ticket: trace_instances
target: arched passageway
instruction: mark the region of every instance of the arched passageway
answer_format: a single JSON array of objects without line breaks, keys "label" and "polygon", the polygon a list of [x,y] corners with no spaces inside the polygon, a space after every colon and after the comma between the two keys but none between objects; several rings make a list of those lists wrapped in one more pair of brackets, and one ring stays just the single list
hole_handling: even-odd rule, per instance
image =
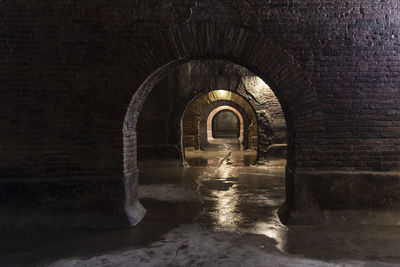
[{"label": "arched passageway", "polygon": [[[237,93],[225,90],[212,90],[198,96],[189,103],[182,117],[181,123],[182,127],[182,156],[186,163],[190,165],[205,164],[203,163],[198,163],[193,159],[200,158],[214,157],[218,154],[206,153],[204,151],[214,151],[223,150],[228,148],[234,151],[244,151],[244,153],[233,152],[238,156],[243,156],[243,162],[250,164],[256,162],[258,146],[262,145],[257,143],[258,137],[258,119],[254,109],[246,99]],[[225,138],[219,138],[215,134],[215,117],[222,111],[232,112],[234,121],[236,119],[233,126],[237,128],[237,132],[233,133],[233,136],[225,136]],[[229,122],[221,118],[221,123]]]},{"label": "arched passageway", "polygon": [[211,139],[221,138],[239,138],[239,141],[243,142],[243,131],[244,133],[243,124],[243,119],[240,113],[235,109],[228,106],[223,106],[216,109],[210,113],[209,118],[207,122],[207,130],[209,143]]},{"label": "arched passageway", "polygon": [[[314,265],[332,264],[345,258],[354,263],[367,259],[375,261],[400,261],[400,229],[374,226],[378,224],[400,224],[400,90],[399,1],[284,1],[280,0],[196,1],[64,1],[49,4],[42,1],[1,1],[1,72],[2,76],[0,150],[0,191],[1,227],[12,229],[9,233],[1,232],[3,250],[0,260],[4,266],[35,264],[29,261],[43,255],[48,263],[63,250],[66,255],[76,254],[70,265],[181,265],[272,265],[277,258],[273,245],[290,248],[284,252],[302,254],[302,259],[286,254],[280,263]],[[246,114],[245,107],[232,99],[215,101],[190,121],[198,133],[190,146],[182,146],[181,118],[186,107],[196,97],[213,90],[233,92],[243,97],[254,110],[256,121]],[[220,142],[225,133],[213,137],[212,122],[218,105],[229,106],[243,122],[238,139],[244,150],[234,150],[229,142]],[[116,243],[137,247],[129,241],[140,240],[149,233],[159,241],[133,253],[126,251]],[[182,153],[199,154],[199,161],[208,165],[182,167]],[[163,228],[166,217],[176,225],[190,221],[197,243],[184,226],[179,229]],[[258,162],[239,165],[236,156],[240,153],[257,154]],[[95,233],[90,229],[127,225],[141,224],[137,227]],[[281,218],[288,221],[288,235],[281,235],[284,228],[275,215],[279,206]],[[101,254],[105,244],[112,250],[122,252],[94,258],[92,253]],[[229,234],[225,232],[262,234],[274,238],[264,243],[258,235]],[[273,157],[287,158],[287,165],[271,165]],[[209,157],[216,151],[206,149],[212,144],[222,146],[212,161]],[[292,224],[325,224],[321,227],[297,227]],[[10,258],[20,258],[24,264],[6,264]],[[347,224],[346,227],[333,227],[326,224]],[[42,229],[24,231],[25,226]],[[322,264],[313,257],[326,259]],[[69,228],[81,228],[74,234]],[[219,125],[233,118],[219,120]],[[305,257],[312,257],[313,261],[303,261]]]},{"label": "arched passageway", "polygon": [[[198,60],[182,66],[183,69],[188,65],[191,70],[189,74],[179,68],[167,78],[161,80],[147,97],[140,115],[137,131],[138,135],[138,147],[148,149],[152,142],[159,144],[166,140],[165,146],[181,148],[184,168],[179,164],[171,165],[171,158],[174,154],[162,153],[147,164],[142,164],[146,154],[139,150],[138,161],[140,169],[139,184],[139,197],[148,210],[150,218],[156,214],[163,214],[167,209],[169,214],[174,214],[188,205],[201,208],[197,210],[193,207],[191,212],[196,212],[193,221],[214,229],[222,229],[230,231],[260,227],[249,218],[255,218],[268,224],[271,220],[270,213],[260,212],[255,209],[253,199],[259,199],[258,205],[264,205],[272,210],[276,209],[284,202],[284,169],[286,161],[283,157],[279,157],[279,165],[258,161],[258,165],[253,165],[257,158],[257,153],[265,143],[258,142],[260,134],[269,137],[271,131],[266,131],[260,125],[260,120],[257,111],[249,101],[250,97],[242,94],[238,89],[224,90],[207,90],[199,94],[190,99],[193,84],[201,83],[202,88],[214,88],[213,84],[206,83],[207,80],[221,80],[227,75],[235,74],[245,81],[254,74],[242,71],[238,74],[231,69],[239,67],[232,63],[221,61],[217,63],[219,69],[215,72],[215,62],[210,65]],[[247,90],[254,92],[258,90],[267,92],[268,88],[242,82],[237,87],[247,86]],[[178,206],[165,207],[162,212],[157,208],[168,202],[180,201]],[[176,112],[177,105],[185,106],[179,126],[175,123],[181,112]],[[171,143],[178,138],[171,138],[176,127],[180,127],[180,142]],[[192,194],[198,195],[203,200],[198,203],[196,197],[186,199]],[[272,203],[265,200],[270,199],[271,193],[276,200]],[[181,220],[183,215],[174,215],[175,220]],[[188,97],[182,96],[182,91],[186,92]],[[183,90],[176,89],[183,84]],[[256,96],[254,100],[261,102]],[[187,83],[181,83],[184,78]],[[165,122],[175,122],[170,124]]]},{"label": "arched passageway", "polygon": [[[183,64],[160,81],[148,96],[140,113],[137,130],[138,138],[138,163],[140,168],[139,197],[149,212],[149,218],[163,212],[158,209],[164,202],[181,200],[181,208],[186,205],[201,206],[193,220],[213,229],[237,230],[258,227],[248,218],[255,218],[266,223],[271,221],[270,213],[258,212],[252,199],[260,199],[257,205],[264,205],[272,211],[282,205],[284,200],[284,170],[286,159],[281,156],[267,162],[259,160],[257,165],[253,165],[261,148],[272,145],[264,143],[260,136],[273,140],[274,130],[282,131],[273,122],[274,111],[278,114],[279,109],[274,110],[268,103],[279,103],[275,96],[269,93],[269,87],[260,82],[258,77],[233,63],[223,61],[197,60]],[[237,118],[235,136],[214,136],[213,131],[213,119],[222,111],[233,112]],[[206,200],[198,204],[187,203],[189,192],[194,192]],[[226,86],[230,90],[216,89],[216,84],[223,81],[231,81]],[[180,208],[172,206],[170,211],[165,207],[169,214],[175,214]],[[271,123],[265,127],[262,117],[270,118]],[[260,104],[257,109],[250,101],[257,103],[265,103],[262,110]],[[270,199],[271,193],[276,200],[272,203],[264,200]],[[160,145],[164,146],[164,150],[152,150],[152,146],[159,149]],[[182,169],[179,160],[183,161],[186,167]],[[176,152],[182,150],[181,159]],[[233,220],[233,224],[228,223],[229,216]],[[227,86],[235,83],[234,79],[239,81],[236,85]],[[232,205],[224,205],[225,202],[232,202]],[[183,218],[179,215],[174,215],[176,219]],[[150,161],[144,159],[150,154]]]},{"label": "arched passageway", "polygon": [[249,146],[249,140],[253,140],[253,145],[257,146],[257,135],[258,127],[257,116],[249,102],[237,93],[231,91],[221,90],[214,90],[203,94],[194,99],[187,107],[182,118],[182,150],[192,149],[197,150],[199,149],[206,150],[210,149],[210,144],[214,141],[213,132],[213,117],[219,112],[223,110],[230,110],[237,116],[239,129],[238,136],[241,149],[247,149]]},{"label": "arched passageway", "polygon": [[[137,140],[136,125],[145,99],[156,83],[169,72],[191,59],[200,57],[215,58],[225,58],[247,67],[270,84],[282,105],[286,120],[288,133],[288,163],[286,175],[288,187],[286,204],[287,210],[291,207],[293,196],[300,196],[292,182],[295,166],[300,167],[304,162],[296,160],[295,145],[307,145],[307,134],[311,128],[303,125],[312,125],[313,132],[317,132],[323,128],[322,114],[317,97],[312,87],[308,82],[300,67],[295,63],[292,57],[266,38],[241,27],[211,22],[202,22],[194,24],[186,24],[174,27],[171,31],[171,35],[163,35],[163,39],[156,43],[161,44],[165,49],[147,49],[143,56],[137,55],[136,60],[143,61],[144,71],[140,71],[145,79],[140,79],[139,87],[134,94],[125,117],[124,126],[124,162],[125,184],[125,209],[131,224],[137,224],[146,212],[138,200],[136,192],[137,188],[138,174],[136,151]],[[297,207],[301,206],[305,198],[297,200]],[[118,62],[123,65],[124,57],[118,57]],[[209,29],[215,29],[215,35],[210,34]],[[236,39],[236,45],[230,45],[234,43],[231,38]],[[231,34],[225,35],[226,30],[230,30]],[[245,43],[251,45],[244,48]],[[172,53],[166,53],[165,48]],[[162,55],[156,51],[163,51]],[[115,78],[120,77],[117,72]],[[196,45],[204,43],[208,45]],[[129,58],[124,54],[125,59]]]}]

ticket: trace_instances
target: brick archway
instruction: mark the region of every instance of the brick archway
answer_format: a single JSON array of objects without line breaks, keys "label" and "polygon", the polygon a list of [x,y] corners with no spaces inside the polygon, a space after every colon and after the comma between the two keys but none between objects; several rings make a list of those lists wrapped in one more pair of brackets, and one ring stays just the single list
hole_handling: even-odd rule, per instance
[{"label": "brick archway", "polygon": [[100,100],[111,109],[120,109],[113,106],[116,101],[109,103],[108,99],[117,97],[121,99],[120,103],[129,104],[126,114],[120,114],[125,117],[123,124],[123,164],[125,199],[125,211],[131,225],[137,224],[144,216],[145,210],[139,202],[137,196],[138,171],[136,153],[136,126],[141,108],[147,96],[154,86],[161,78],[181,64],[192,59],[207,58],[224,59],[245,67],[257,75],[269,85],[281,103],[287,124],[288,136],[287,206],[290,206],[294,186],[290,179],[297,167],[297,152],[300,147],[307,147],[311,142],[312,135],[324,129],[324,122],[322,110],[316,93],[305,73],[290,54],[264,36],[247,28],[221,22],[197,21],[174,26],[167,31],[160,31],[151,43],[145,43],[135,40],[126,43],[124,47],[116,47],[110,55],[110,63],[106,68],[111,80],[116,81],[111,85],[116,89],[100,95]]},{"label": "brick archway", "polygon": [[213,136],[213,121],[216,115],[220,113],[222,111],[230,111],[234,113],[238,119],[239,121],[239,134],[238,138],[240,142],[241,146],[243,146],[244,134],[244,120],[242,114],[235,108],[231,106],[220,106],[211,111],[208,117],[207,118],[206,127],[207,131],[207,141],[209,142],[215,139]]},{"label": "brick archway", "polygon": [[[212,115],[211,113],[219,108],[224,107],[229,107],[236,110],[239,113],[243,123],[241,137],[242,135],[241,144],[243,145],[243,149],[247,149],[249,141],[248,139],[250,119],[244,108],[238,104],[232,101],[226,100],[220,100],[210,104],[209,106],[205,108],[201,115],[200,122],[200,147],[203,147],[203,145],[208,143],[209,136],[212,136],[210,126],[211,128],[210,122],[211,124],[212,116],[216,116],[216,112]],[[252,109],[255,120],[254,123],[258,125],[257,117],[254,111]]]},{"label": "brick archway", "polygon": [[233,113],[234,118],[235,118],[239,125],[238,132],[238,138],[241,146],[243,146],[244,132],[244,121],[241,113],[236,109],[230,106],[222,106],[215,108],[209,115],[207,119],[207,138],[209,143],[215,139],[216,131],[214,128],[215,119],[217,118],[219,114],[222,114],[222,112],[228,112]]}]

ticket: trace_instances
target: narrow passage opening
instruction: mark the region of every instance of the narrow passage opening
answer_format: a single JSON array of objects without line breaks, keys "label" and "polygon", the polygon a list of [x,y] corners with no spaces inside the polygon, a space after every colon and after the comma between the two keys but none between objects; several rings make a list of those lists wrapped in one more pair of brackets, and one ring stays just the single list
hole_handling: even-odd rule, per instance
[{"label": "narrow passage opening", "polygon": [[184,64],[161,80],[147,97],[139,117],[137,129],[138,138],[139,196],[141,202],[148,212],[142,223],[162,223],[171,225],[185,223],[199,224],[213,230],[264,234],[280,240],[285,228],[280,223],[275,211],[283,204],[285,196],[286,125],[283,113],[278,100],[270,88],[258,77],[241,66],[226,61],[216,60],[195,60]]},{"label": "narrow passage opening", "polygon": [[212,119],[212,135],[214,139],[237,139],[237,141],[240,134],[240,124],[238,116],[232,111],[228,110],[222,110],[217,113]]}]

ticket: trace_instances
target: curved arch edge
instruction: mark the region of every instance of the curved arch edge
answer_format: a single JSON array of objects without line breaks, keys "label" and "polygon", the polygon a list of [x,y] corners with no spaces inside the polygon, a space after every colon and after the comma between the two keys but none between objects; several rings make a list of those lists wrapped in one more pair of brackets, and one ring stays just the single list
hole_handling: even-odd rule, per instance
[{"label": "curved arch edge", "polygon": [[124,188],[125,190],[125,199],[124,208],[130,225],[133,226],[138,224],[144,217],[147,212],[143,205],[139,202],[137,193],[138,175],[138,171],[133,173],[127,174],[124,176],[125,184]]},{"label": "curved arch edge", "polygon": [[[137,57],[136,60],[144,64],[148,73],[147,78],[143,79],[142,71],[138,77],[140,82],[136,81],[132,84],[141,84],[134,94],[140,96],[139,98],[131,99],[128,110],[125,114],[124,141],[129,142],[129,148],[124,148],[124,173],[132,173],[132,168],[136,168],[136,123],[135,119],[138,115],[145,99],[151,88],[164,74],[171,70],[171,66],[177,66],[194,58],[214,58],[225,59],[244,66],[264,80],[269,84],[279,100],[284,111],[288,132],[288,166],[295,168],[295,143],[294,138],[300,133],[312,132],[316,133],[324,130],[324,115],[316,92],[307,76],[291,55],[263,35],[246,28],[225,23],[213,22],[188,22],[171,27],[169,34],[164,32],[160,37],[160,46],[166,47],[172,51],[154,48]],[[143,218],[145,211],[143,207],[137,200],[137,196],[127,186],[137,187],[137,178],[130,182],[131,178],[126,176],[125,185],[126,196],[126,210],[131,223],[135,224]],[[301,103],[314,108],[308,110],[302,109]],[[311,128],[304,127],[301,125],[312,125]],[[163,52],[169,55],[163,57]],[[129,60],[121,58],[122,62]],[[293,91],[293,86],[299,89]]]}]

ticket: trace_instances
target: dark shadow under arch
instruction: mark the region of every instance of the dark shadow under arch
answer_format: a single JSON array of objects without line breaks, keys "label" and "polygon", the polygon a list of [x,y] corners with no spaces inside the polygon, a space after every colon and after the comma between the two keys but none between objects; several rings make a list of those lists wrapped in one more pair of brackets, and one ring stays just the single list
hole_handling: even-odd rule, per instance
[{"label": "dark shadow under arch", "polygon": [[[200,120],[200,147],[204,149],[204,144],[208,143],[207,139],[208,135],[207,130],[207,119],[211,111],[218,107],[223,105],[230,106],[234,108],[242,115],[243,121],[243,145],[245,150],[248,146],[248,133],[250,121],[248,116],[243,108],[243,107],[232,101],[224,100],[220,100],[212,103],[202,112]],[[255,117],[258,118],[257,117],[254,111],[253,112]]]},{"label": "dark shadow under arch", "polygon": [[[264,36],[246,28],[225,23],[200,21],[175,26],[169,31],[160,31],[154,38],[154,43],[142,43],[135,41],[127,43],[125,47],[118,47],[110,55],[110,64],[105,68],[115,81],[116,91],[111,90],[99,95],[101,102],[110,105],[107,100],[117,94],[125,103],[129,101],[129,96],[134,92],[125,116],[123,127],[123,164],[125,199],[125,211],[131,225],[137,224],[144,216],[145,210],[137,199],[137,191],[138,175],[136,149],[136,125],[142,105],[147,96],[156,83],[165,75],[180,65],[190,60],[203,58],[222,59],[233,62],[247,68],[269,84],[280,102],[286,119],[288,132],[288,143],[287,202],[286,206],[290,207],[293,190],[293,186],[289,176],[292,170],[296,168],[296,144],[300,142],[299,138],[302,134],[315,133],[324,130],[324,122],[322,110],[316,93],[309,80],[303,71],[291,55]],[[303,137],[301,142],[306,142]],[[134,59],[135,65],[131,64]]]},{"label": "dark shadow under arch", "polygon": [[[214,138],[228,138],[232,137],[239,138],[241,130],[244,131],[243,126],[242,124],[242,130],[241,128],[240,119],[238,115],[234,112],[228,109],[223,109],[219,111],[211,118],[211,136]],[[226,126],[225,124],[225,129],[221,129],[220,122],[224,119],[219,117],[229,116],[233,118],[234,120],[227,130]],[[242,120],[243,122],[243,117]]]}]

